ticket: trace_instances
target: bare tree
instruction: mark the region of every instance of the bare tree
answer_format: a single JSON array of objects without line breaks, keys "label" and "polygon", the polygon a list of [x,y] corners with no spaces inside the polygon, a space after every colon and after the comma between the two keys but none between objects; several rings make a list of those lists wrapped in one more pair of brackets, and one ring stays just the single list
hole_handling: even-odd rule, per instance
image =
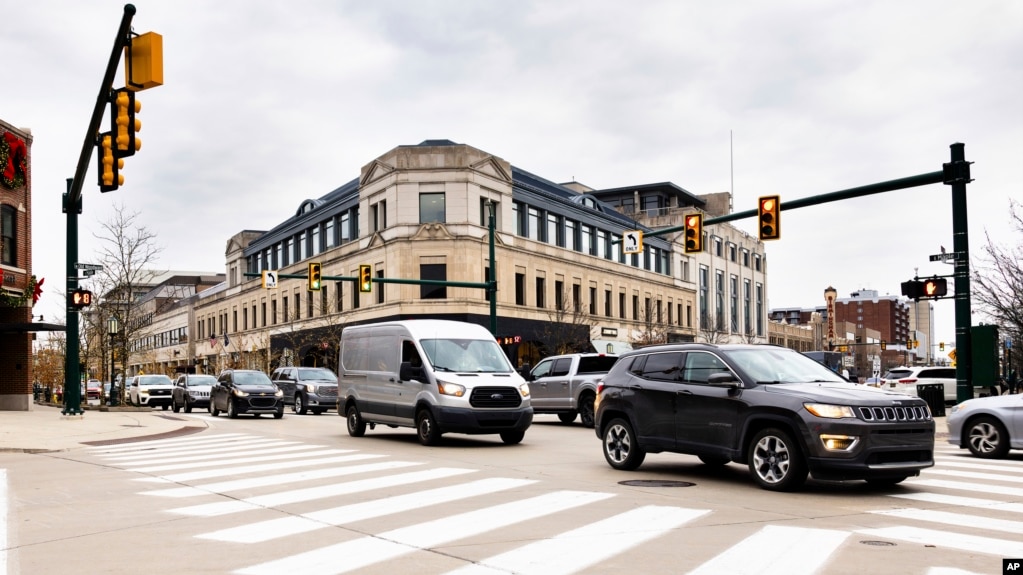
[{"label": "bare tree", "polygon": [[540,330],[539,334],[543,341],[551,347],[548,354],[555,355],[588,351],[590,347],[589,336],[589,320],[580,301],[575,301],[570,291],[567,287],[556,295],[554,306],[547,311],[548,320]]},{"label": "bare tree", "polygon": [[725,332],[723,318],[717,317],[708,310],[707,314],[701,314],[700,318],[698,334],[698,340],[710,344],[726,343],[729,335]]},{"label": "bare tree", "polygon": [[640,309],[639,329],[633,332],[634,334],[630,339],[630,343],[636,348],[652,345],[667,343],[667,330],[665,326],[657,320],[659,319],[649,304]]},{"label": "bare tree", "polygon": [[[985,231],[986,244],[982,248],[983,255],[979,258],[973,274],[972,295],[979,303],[983,311],[1001,328],[1003,337],[1009,337],[1018,342],[1023,336],[1023,291],[1019,287],[1023,282],[1023,246],[1019,243],[1000,244],[993,241]],[[1015,231],[1023,235],[1023,216],[1020,203],[1010,199],[1009,215]],[[1014,359],[1015,369],[1019,370],[1021,354],[1017,352]]]}]

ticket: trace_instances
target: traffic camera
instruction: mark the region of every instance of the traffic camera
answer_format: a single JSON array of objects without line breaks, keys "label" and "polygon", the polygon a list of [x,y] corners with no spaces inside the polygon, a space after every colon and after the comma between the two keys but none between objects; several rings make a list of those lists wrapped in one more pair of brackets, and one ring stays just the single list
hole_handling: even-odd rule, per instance
[{"label": "traffic camera", "polygon": [[685,253],[697,253],[702,252],[702,214],[696,213],[694,214],[689,214],[685,216],[685,243],[684,247]]},{"label": "traffic camera", "polygon": [[778,195],[760,197],[758,203],[758,231],[760,241],[780,239],[780,199]]},{"label": "traffic camera", "polygon": [[321,291],[321,264],[317,262],[313,263],[309,263],[308,268],[308,291]]}]

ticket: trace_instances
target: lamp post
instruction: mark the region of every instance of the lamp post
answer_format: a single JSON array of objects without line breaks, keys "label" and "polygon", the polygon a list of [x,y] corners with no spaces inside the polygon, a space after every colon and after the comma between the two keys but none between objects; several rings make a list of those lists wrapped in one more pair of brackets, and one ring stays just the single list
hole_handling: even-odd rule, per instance
[{"label": "lamp post", "polygon": [[837,290],[830,285],[824,292],[827,305],[826,309],[827,313],[827,335],[828,351],[834,351],[835,327],[835,317],[834,319],[835,310],[834,303],[837,296]]},{"label": "lamp post", "polygon": [[116,316],[111,315],[108,320],[108,333],[110,337],[110,351],[111,355],[110,370],[110,379],[109,405],[114,406],[119,405],[119,400],[120,388],[115,394],[114,385],[115,357],[114,345],[116,336],[119,332],[119,323]]},{"label": "lamp post", "polygon": [[490,331],[495,337],[497,332],[496,317],[496,311],[497,307],[496,298],[497,287],[496,276],[495,247],[495,230],[496,226],[495,215],[496,204],[492,200],[488,199],[486,203],[489,211],[488,227],[489,237],[489,274],[487,292],[489,296],[490,312]]}]

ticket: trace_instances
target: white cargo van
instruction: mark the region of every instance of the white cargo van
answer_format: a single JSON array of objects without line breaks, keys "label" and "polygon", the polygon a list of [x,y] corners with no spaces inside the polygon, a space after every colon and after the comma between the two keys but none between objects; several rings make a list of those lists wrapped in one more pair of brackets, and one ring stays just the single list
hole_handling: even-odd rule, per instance
[{"label": "white cargo van", "polygon": [[519,444],[532,421],[533,411],[530,404],[528,384],[515,370],[491,333],[480,325],[446,320],[407,320],[345,327],[341,335],[338,370],[339,386],[339,415],[346,416],[349,435],[363,437],[368,424],[371,429],[377,424],[415,428],[420,442],[426,446],[438,443],[443,433],[498,434],[506,444]]}]

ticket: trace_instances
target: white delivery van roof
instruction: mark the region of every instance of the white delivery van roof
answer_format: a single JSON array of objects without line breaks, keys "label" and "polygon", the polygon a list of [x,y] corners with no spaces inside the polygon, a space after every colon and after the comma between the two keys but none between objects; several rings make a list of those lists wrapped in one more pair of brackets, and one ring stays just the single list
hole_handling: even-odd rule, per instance
[{"label": "white delivery van roof", "polygon": [[416,340],[441,338],[454,339],[482,339],[497,340],[489,330],[480,325],[464,322],[448,320],[418,319],[356,325],[345,327],[343,331],[377,330],[390,327],[402,327]]}]

